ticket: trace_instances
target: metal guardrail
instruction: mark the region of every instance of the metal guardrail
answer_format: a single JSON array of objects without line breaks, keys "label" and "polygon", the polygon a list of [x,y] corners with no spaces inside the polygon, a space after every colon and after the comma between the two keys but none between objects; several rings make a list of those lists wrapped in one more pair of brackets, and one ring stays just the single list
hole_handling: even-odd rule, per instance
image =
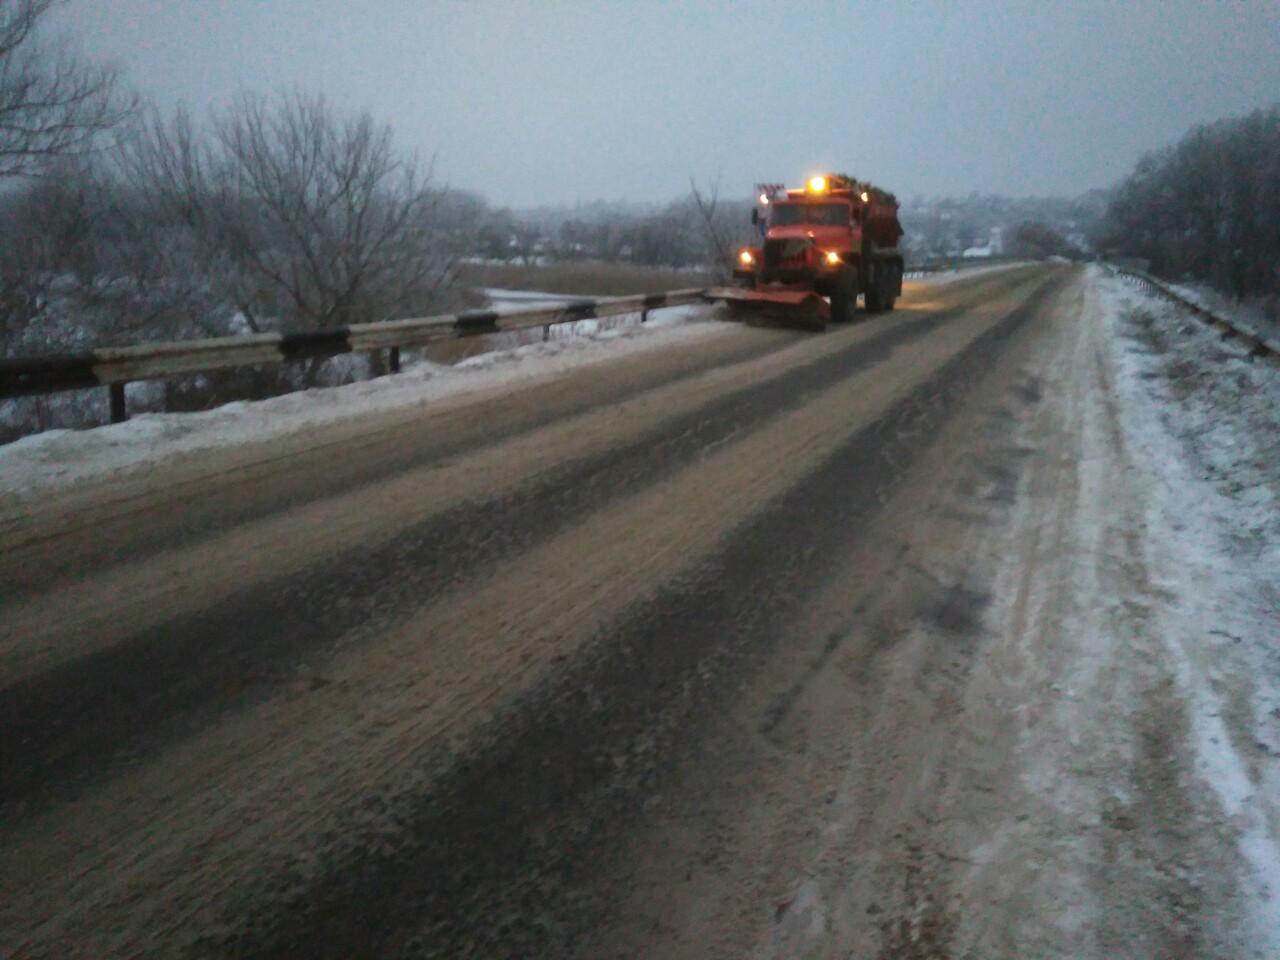
[{"label": "metal guardrail", "polygon": [[[111,423],[123,422],[128,416],[125,387],[128,383],[249,366],[328,358],[348,353],[387,351],[390,373],[400,372],[400,350],[443,340],[471,337],[633,313],[640,313],[642,323],[653,310],[709,301],[704,288],[692,288],[641,295],[592,299],[577,298],[555,306],[513,311],[480,310],[421,318],[403,319],[307,331],[293,331],[110,347],[72,353],[0,360],[0,399],[106,387],[108,391]],[[906,275],[988,266],[1009,260],[971,259],[923,263],[907,270]]]},{"label": "metal guardrail", "polygon": [[108,388],[112,423],[127,420],[126,383],[253,365],[332,357],[353,352],[388,351],[389,371],[400,372],[400,349],[446,340],[540,327],[639,312],[643,323],[651,310],[704,302],[704,291],[699,288],[632,296],[595,299],[573,299],[557,306],[506,312],[480,310],[422,318],[395,320],[316,330],[260,334],[105,348],[76,353],[0,360],[0,399],[101,387]]},{"label": "metal guardrail", "polygon": [[1267,356],[1273,360],[1280,361],[1280,341],[1259,332],[1238,320],[1232,320],[1217,314],[1179,293],[1163,282],[1144,271],[1110,264],[1112,270],[1121,275],[1137,281],[1139,285],[1182,306],[1203,322],[1218,329],[1224,337],[1237,338],[1246,343],[1252,356]]}]

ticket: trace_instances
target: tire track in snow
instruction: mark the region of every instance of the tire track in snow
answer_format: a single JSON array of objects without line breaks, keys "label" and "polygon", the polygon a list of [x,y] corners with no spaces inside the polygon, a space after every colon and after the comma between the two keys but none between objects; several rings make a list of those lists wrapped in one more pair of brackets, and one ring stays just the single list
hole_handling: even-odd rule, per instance
[{"label": "tire track in snow", "polygon": [[588,920],[574,914],[573,890],[583,858],[608,844],[636,811],[646,782],[697,734],[700,722],[773,638],[775,629],[824,584],[824,573],[882,501],[882,493],[953,416],[959,400],[1020,329],[1043,311],[1062,284],[1052,279],[954,356],[868,427],[854,434],[782,496],[747,519],[710,558],[674,577],[658,592],[599,629],[596,643],[568,664],[554,683],[535,691],[494,719],[480,737],[489,747],[446,771],[421,775],[416,793],[370,795],[341,849],[324,864],[317,881],[278,877],[270,886],[295,891],[284,903],[245,903],[241,914],[227,921],[240,932],[209,946],[216,955],[324,958],[366,956],[551,955],[571,942]]},{"label": "tire track in snow", "polygon": [[371,618],[396,609],[410,610],[460,580],[481,575],[503,559],[545,540],[566,525],[689,464],[702,452],[805,404],[816,392],[878,363],[966,311],[961,308],[902,319],[865,338],[689,410],[677,412],[657,428],[622,445],[573,463],[501,496],[463,504],[416,525],[376,549],[357,547],[291,576],[258,584],[221,603],[147,628],[121,642],[0,690],[0,741],[8,746],[0,758],[0,800],[7,802],[70,799],[120,763],[187,736],[226,713],[267,696],[296,679],[296,664],[324,654],[326,647]]}]

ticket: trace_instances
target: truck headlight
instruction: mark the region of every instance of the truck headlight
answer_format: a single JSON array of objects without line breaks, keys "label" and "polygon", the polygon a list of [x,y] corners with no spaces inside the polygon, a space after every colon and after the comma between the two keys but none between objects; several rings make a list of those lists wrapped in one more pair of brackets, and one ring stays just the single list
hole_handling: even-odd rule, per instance
[{"label": "truck headlight", "polygon": [[825,260],[828,265],[835,265],[840,263],[840,256],[838,252],[832,251],[825,252]]},{"label": "truck headlight", "polygon": [[752,265],[754,262],[754,257],[750,250],[742,250],[739,255],[739,259],[742,264],[746,266]]}]

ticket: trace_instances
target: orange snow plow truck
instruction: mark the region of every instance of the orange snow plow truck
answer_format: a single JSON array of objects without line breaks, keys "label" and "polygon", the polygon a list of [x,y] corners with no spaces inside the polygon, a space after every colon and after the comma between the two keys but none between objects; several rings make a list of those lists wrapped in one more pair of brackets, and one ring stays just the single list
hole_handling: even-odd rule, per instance
[{"label": "orange snow plow truck", "polygon": [[843,174],[813,176],[803,189],[788,189],[778,184],[761,185],[751,220],[762,233],[762,245],[739,250],[733,273],[736,286],[707,291],[711,299],[723,300],[736,311],[806,328],[824,329],[828,320],[844,323],[853,319],[857,297],[863,295],[866,313],[892,310],[902,288],[903,260],[897,245],[903,233],[897,217],[898,205],[893,195]]}]

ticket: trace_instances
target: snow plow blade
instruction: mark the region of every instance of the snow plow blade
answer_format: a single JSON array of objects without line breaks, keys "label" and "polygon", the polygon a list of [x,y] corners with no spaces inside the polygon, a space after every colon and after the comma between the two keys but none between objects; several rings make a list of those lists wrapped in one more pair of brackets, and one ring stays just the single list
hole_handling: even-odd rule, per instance
[{"label": "snow plow blade", "polygon": [[812,330],[824,330],[830,315],[829,305],[825,299],[813,291],[803,290],[763,290],[740,288],[721,287],[709,289],[706,293],[707,300],[723,300],[735,314],[741,314],[742,319],[768,321],[780,325]]}]

